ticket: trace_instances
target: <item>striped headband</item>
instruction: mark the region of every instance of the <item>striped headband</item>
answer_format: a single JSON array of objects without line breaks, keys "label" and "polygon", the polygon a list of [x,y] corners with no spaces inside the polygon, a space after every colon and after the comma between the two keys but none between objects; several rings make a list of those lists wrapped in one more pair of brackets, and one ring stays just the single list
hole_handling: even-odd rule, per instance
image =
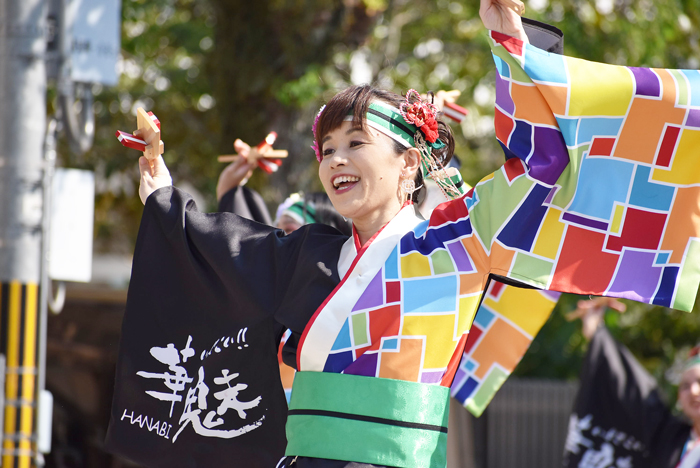
[{"label": "striped headband", "polygon": [[[369,106],[366,116],[365,121],[367,125],[377,130],[396,141],[406,148],[415,147],[415,143],[414,136],[418,129],[415,125],[406,122],[398,109],[392,106],[383,103],[379,101],[373,101]],[[343,120],[348,121],[353,121],[353,115],[351,113]]]}]

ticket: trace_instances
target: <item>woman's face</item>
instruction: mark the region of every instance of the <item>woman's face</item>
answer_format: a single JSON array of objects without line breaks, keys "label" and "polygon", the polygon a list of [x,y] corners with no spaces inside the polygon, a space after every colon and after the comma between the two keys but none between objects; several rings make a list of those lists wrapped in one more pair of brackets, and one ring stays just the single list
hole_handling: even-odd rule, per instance
[{"label": "woman's face", "polygon": [[678,395],[678,400],[681,406],[683,413],[694,422],[700,421],[700,365],[694,365],[683,372],[679,386]]},{"label": "woman's face", "polygon": [[402,173],[406,168],[406,160],[403,154],[395,153],[393,139],[368,126],[363,130],[352,127],[352,122],[346,121],[342,125],[325,136],[322,142],[322,159],[319,169],[319,177],[336,210],[344,217],[351,218],[356,225],[364,220],[389,222],[401,207],[398,189]]},{"label": "woman's face", "polygon": [[283,214],[280,218],[278,222],[276,228],[284,230],[285,234],[289,234],[299,229],[302,225],[297,221],[289,215]]}]

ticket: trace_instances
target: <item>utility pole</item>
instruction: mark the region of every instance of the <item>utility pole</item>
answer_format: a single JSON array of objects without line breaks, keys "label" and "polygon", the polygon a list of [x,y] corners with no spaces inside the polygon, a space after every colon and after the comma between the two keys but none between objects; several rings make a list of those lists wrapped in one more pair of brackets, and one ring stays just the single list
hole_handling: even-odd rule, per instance
[{"label": "utility pole", "polygon": [[43,148],[46,131],[46,92],[47,84],[45,60],[47,0],[0,0],[0,353],[6,356],[6,371],[4,391],[4,411],[2,453],[2,468],[23,468],[36,466],[37,350],[39,298],[39,286],[41,274]]}]

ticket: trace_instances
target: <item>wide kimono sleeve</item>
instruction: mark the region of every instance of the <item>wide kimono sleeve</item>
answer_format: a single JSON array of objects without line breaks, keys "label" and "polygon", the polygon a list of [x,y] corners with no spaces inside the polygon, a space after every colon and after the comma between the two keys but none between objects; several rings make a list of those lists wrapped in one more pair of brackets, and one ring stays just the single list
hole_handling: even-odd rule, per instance
[{"label": "wide kimono sleeve", "polygon": [[237,186],[228,191],[223,195],[218,204],[218,211],[234,213],[244,218],[268,225],[273,224],[270,214],[262,198],[259,193],[244,186]]},{"label": "wide kimono sleeve", "polygon": [[564,455],[564,466],[572,468],[583,466],[631,466],[638,468],[676,468],[691,429],[689,425],[673,415],[661,396],[656,382],[634,357],[627,348],[614,339],[606,327],[602,326],[596,332],[590,344],[580,376],[580,385],[570,420]]},{"label": "wide kimono sleeve", "polygon": [[283,454],[285,445],[286,400],[280,381],[276,352],[283,329],[302,330],[309,318],[338,282],[337,263],[341,245],[347,239],[326,225],[307,226],[288,236],[273,228],[227,213],[200,213],[188,195],[170,186],[154,192],[147,200],[136,245],[121,338],[110,426],[107,438],[107,448],[142,465],[157,467],[187,466],[198,467],[220,466],[223,459],[240,466],[273,467]]},{"label": "wide kimono sleeve", "polygon": [[475,189],[465,198],[481,257],[491,273],[544,289],[624,298],[691,311],[700,281],[700,86],[700,71],[651,69],[607,65],[548,53],[510,37],[491,32],[492,48],[497,70],[495,131],[508,159],[502,168],[478,183]]}]

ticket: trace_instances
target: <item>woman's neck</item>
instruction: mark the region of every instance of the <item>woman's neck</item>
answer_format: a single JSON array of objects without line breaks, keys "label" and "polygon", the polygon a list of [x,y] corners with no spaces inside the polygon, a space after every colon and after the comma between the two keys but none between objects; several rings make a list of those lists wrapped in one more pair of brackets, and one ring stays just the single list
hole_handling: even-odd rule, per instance
[{"label": "woman's neck", "polygon": [[395,217],[401,209],[402,205],[392,203],[392,204],[384,209],[374,211],[369,215],[360,219],[353,218],[353,223],[359,238],[360,245],[364,246],[378,231]]},{"label": "woman's neck", "polygon": [[698,439],[699,437],[700,439],[700,420],[696,420],[692,421],[692,438],[695,439],[695,443],[697,443]]}]

